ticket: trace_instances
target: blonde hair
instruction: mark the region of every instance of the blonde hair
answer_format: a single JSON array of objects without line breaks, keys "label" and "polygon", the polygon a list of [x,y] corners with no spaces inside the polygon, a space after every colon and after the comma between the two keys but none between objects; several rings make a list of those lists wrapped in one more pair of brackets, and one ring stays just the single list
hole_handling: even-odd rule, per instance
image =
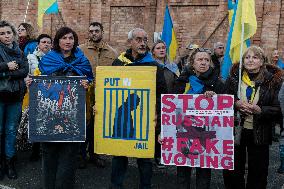
[{"label": "blonde hair", "polygon": [[[253,52],[255,56],[256,56],[262,60],[262,65],[260,67],[259,73],[257,77],[256,76],[256,80],[263,80],[264,76],[264,72],[266,69],[265,63],[266,65],[268,62],[267,56],[265,55],[264,51],[261,47],[255,46],[249,46],[251,47],[247,48],[242,57],[242,59],[243,63],[245,58],[249,52]],[[242,70],[245,70],[244,65],[244,63],[242,66]]]},{"label": "blonde hair", "polygon": [[254,55],[255,55],[262,60],[263,65],[268,62],[267,56],[265,54],[262,48],[261,48],[257,46],[249,46],[251,47],[247,48],[242,57],[242,61],[243,63],[245,58],[247,55],[249,51],[250,53],[250,51],[254,53]]}]

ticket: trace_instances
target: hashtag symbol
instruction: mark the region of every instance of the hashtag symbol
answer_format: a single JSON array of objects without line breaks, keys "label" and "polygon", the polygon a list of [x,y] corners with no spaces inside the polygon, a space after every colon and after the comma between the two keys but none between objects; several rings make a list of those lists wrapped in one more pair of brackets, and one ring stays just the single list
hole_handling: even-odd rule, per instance
[{"label": "hashtag symbol", "polygon": [[163,138],[162,150],[163,150],[166,151],[164,150],[170,151],[171,151],[171,150],[173,147],[174,139],[171,137],[167,137]]}]

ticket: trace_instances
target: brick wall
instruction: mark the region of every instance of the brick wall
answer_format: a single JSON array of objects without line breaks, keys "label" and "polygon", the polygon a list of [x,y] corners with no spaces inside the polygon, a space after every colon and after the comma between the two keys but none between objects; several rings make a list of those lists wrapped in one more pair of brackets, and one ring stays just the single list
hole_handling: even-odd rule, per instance
[{"label": "brick wall", "polygon": [[[167,2],[169,4],[180,49],[184,47],[190,42],[198,44],[207,47],[212,47],[214,42],[219,41],[226,42],[228,30],[227,5],[226,0],[58,0],[60,12],[60,15],[44,15],[44,27],[39,32],[49,33],[53,36],[58,28],[66,25],[74,29],[78,34],[81,44],[85,41],[88,35],[88,24],[92,21],[98,21],[103,23],[105,30],[104,38],[121,51],[126,48],[127,32],[134,27],[140,27],[145,29],[149,33],[150,42],[153,38],[153,33],[162,31],[164,10]],[[268,55],[273,47],[278,47],[283,54],[284,36],[284,0],[256,0],[256,12],[258,24],[257,32],[252,41],[255,44],[262,46],[266,51]],[[27,0],[1,0],[0,9],[1,19],[9,20],[17,26],[19,23],[23,22],[27,4]],[[33,24],[36,28],[37,18],[37,0],[30,0],[29,10],[25,21]]]}]

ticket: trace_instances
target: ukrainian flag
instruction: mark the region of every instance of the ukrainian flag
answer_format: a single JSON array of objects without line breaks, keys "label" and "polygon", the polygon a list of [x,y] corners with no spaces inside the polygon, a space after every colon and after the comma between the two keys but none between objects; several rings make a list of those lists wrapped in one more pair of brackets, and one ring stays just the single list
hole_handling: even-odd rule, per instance
[{"label": "ukrainian flag", "polygon": [[162,40],[165,41],[167,48],[167,54],[170,62],[173,62],[176,56],[176,53],[178,46],[176,38],[174,31],[172,20],[170,14],[168,7],[169,6],[166,6],[164,18],[164,24],[162,34]]},{"label": "ukrainian flag", "polygon": [[38,0],[38,24],[39,28],[42,28],[43,22],[43,18],[44,14],[48,14],[57,13],[59,12],[58,5],[58,4],[57,0]]},{"label": "ukrainian flag", "polygon": [[[243,52],[251,45],[249,40],[256,32],[257,26],[257,22],[255,12],[255,4],[254,0],[237,0],[235,3],[229,0],[228,3],[229,12],[231,8],[232,14],[232,21],[230,25],[230,30],[227,41],[226,50],[222,67],[221,68],[221,76],[224,81],[228,77],[230,69],[233,63],[239,62],[241,57],[240,52],[241,45],[243,42]],[[244,32],[243,41],[241,40],[242,36],[242,23],[244,23]]]}]

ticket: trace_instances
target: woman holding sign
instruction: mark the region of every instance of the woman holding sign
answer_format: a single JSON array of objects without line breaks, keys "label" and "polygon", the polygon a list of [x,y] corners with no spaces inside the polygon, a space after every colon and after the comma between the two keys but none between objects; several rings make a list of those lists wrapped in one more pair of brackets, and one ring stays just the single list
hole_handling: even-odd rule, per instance
[{"label": "woman holding sign", "polygon": [[[203,94],[209,98],[216,94],[221,94],[223,89],[223,83],[219,80],[218,76],[218,72],[214,70],[212,61],[211,60],[210,52],[208,49],[198,48],[191,54],[189,61],[189,65],[185,67],[179,78],[175,81],[175,90],[176,94]],[[207,168],[196,168],[196,189],[205,189],[210,188],[211,174],[211,169]],[[192,167],[178,166],[177,171],[178,189],[190,189],[191,173]],[[202,133],[207,132],[202,129],[198,128],[195,130]],[[190,127],[194,129],[194,127]]]},{"label": "woman holding sign", "polygon": [[[226,82],[226,93],[235,95],[235,107],[238,112],[239,123],[235,125],[235,143],[234,170],[224,170],[224,182],[227,189],[257,189],[265,189],[267,184],[268,169],[269,161],[269,146],[272,141],[272,125],[273,121],[276,117],[281,115],[278,99],[277,98],[282,81],[282,73],[280,69],[275,66],[266,64],[267,60],[263,50],[259,47],[255,46],[251,46],[244,53],[242,57],[243,64],[241,70],[241,84],[239,81],[239,64],[236,64],[232,67],[230,75]],[[248,158],[248,170],[247,183],[245,183],[245,166],[247,156]],[[238,97],[238,87],[240,85],[240,97]]]},{"label": "woman holding sign", "polygon": [[[54,46],[53,50],[48,53],[44,56],[39,64],[39,68],[42,75],[59,76],[86,76],[90,82],[93,78],[92,70],[88,60],[77,46],[78,46],[78,37],[76,33],[71,29],[67,27],[63,27],[58,30],[55,36],[54,41]],[[43,157],[42,167],[43,171],[43,188],[46,189],[62,188],[63,189],[73,189],[75,180],[76,160],[78,152],[80,143],[70,142],[46,142],[42,143]],[[83,80],[81,84],[84,88],[88,88],[88,80]],[[86,125],[83,122],[82,126]]]}]

